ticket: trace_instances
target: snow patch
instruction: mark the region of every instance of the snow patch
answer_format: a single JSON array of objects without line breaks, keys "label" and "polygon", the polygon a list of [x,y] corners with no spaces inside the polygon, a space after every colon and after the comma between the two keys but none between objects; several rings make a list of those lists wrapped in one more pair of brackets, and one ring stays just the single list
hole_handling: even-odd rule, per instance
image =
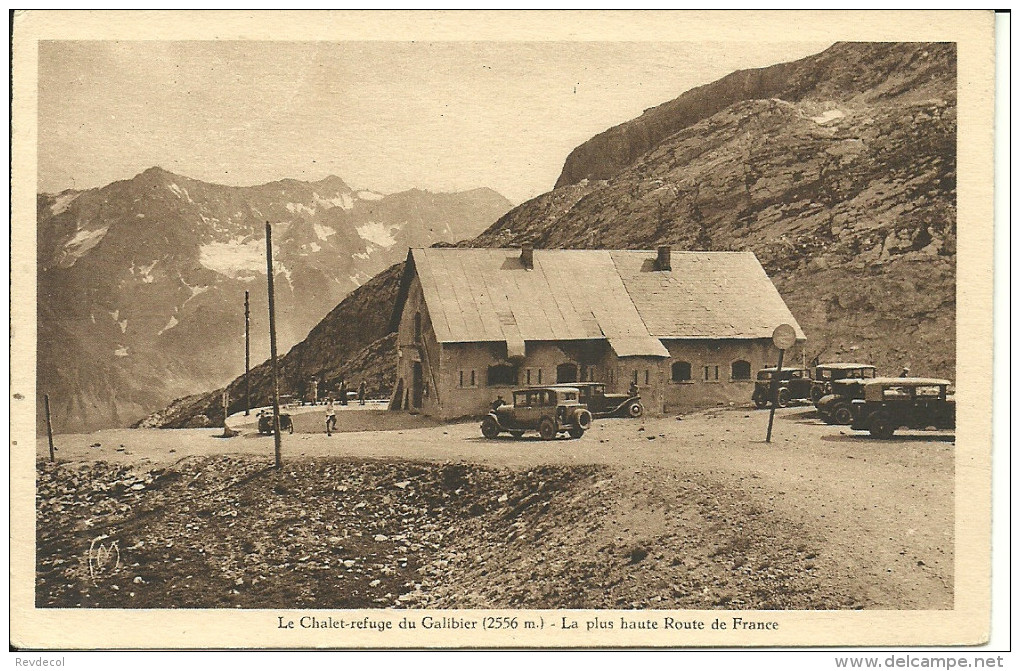
[{"label": "snow patch", "polygon": [[122,334],[126,333],[126,330],[128,325],[128,321],[129,320],[125,319],[117,322],[122,332]]},{"label": "snow patch", "polygon": [[108,231],[108,227],[104,227],[92,230],[86,229],[78,230],[63,246],[58,264],[62,267],[70,267],[80,258],[97,245],[101,241]]},{"label": "snow patch", "polygon": [[817,116],[811,117],[811,120],[820,125],[824,125],[838,119],[845,117],[845,113],[839,110],[829,110]]},{"label": "snow patch", "polygon": [[357,197],[362,200],[371,201],[375,201],[383,199],[385,195],[373,191],[365,190],[361,190],[356,193]]},{"label": "snow patch", "polygon": [[58,195],[54,198],[54,202],[50,206],[51,214],[58,215],[63,212],[66,211],[69,206],[80,194],[80,192],[73,192],[71,193],[63,193]]},{"label": "snow patch", "polygon": [[300,203],[287,202],[285,206],[287,210],[293,214],[304,212],[310,215],[314,215],[316,213],[316,209],[314,206],[310,206]]},{"label": "snow patch", "polygon": [[316,203],[329,207],[340,207],[341,209],[348,210],[353,207],[353,199],[350,194],[343,193],[333,198],[328,199],[322,197],[318,194],[313,192],[313,197]]},{"label": "snow patch", "polygon": [[308,245],[310,249],[311,249],[313,253],[321,251],[321,247],[317,243],[313,242]]},{"label": "snow patch", "polygon": [[[199,260],[201,265],[222,275],[236,279],[251,280],[253,274],[264,272],[265,256],[264,244],[262,240],[256,239],[245,241],[239,237],[227,242],[212,242],[199,246]],[[278,253],[274,248],[274,254]]]},{"label": "snow patch", "polygon": [[392,234],[392,229],[399,229],[400,225],[390,225],[379,222],[366,222],[365,224],[356,228],[357,233],[362,239],[372,243],[382,248],[388,248],[394,245],[396,241]]},{"label": "snow patch", "polygon": [[125,357],[129,355],[128,347],[121,345],[114,351],[114,355],[120,357]]},{"label": "snow patch", "polygon": [[167,323],[157,334],[157,336],[161,335],[165,332],[175,327],[179,323],[175,316],[171,315]]},{"label": "snow patch", "polygon": [[[156,264],[158,263],[158,259],[153,261],[148,266],[142,265],[137,268],[142,276],[143,283],[153,283],[155,278],[150,274]],[[134,266],[132,266],[132,274],[134,274]]]},{"label": "snow patch", "polygon": [[186,189],[180,187],[174,183],[168,184],[168,188],[180,198],[184,198],[190,203],[194,204],[194,202],[191,198]]},{"label": "snow patch", "polygon": [[145,218],[145,214],[141,213],[137,213],[136,216],[136,218],[140,219],[144,219]]},{"label": "snow patch", "polygon": [[319,224],[313,224],[313,228],[316,235],[321,241],[326,241],[328,238],[336,233],[336,231],[326,226]]}]

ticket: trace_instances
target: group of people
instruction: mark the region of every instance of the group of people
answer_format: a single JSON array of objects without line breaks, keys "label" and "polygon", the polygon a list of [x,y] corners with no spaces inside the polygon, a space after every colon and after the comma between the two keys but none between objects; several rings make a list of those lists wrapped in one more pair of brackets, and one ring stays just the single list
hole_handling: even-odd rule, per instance
[{"label": "group of people", "polygon": [[[325,426],[327,435],[331,436],[336,427],[336,414],[333,397],[328,397],[326,404],[326,409]],[[345,380],[341,380],[338,390],[340,405],[344,406],[348,405],[348,388]],[[358,387],[357,396],[359,405],[365,405],[366,401],[367,387],[367,382],[363,379]]]}]

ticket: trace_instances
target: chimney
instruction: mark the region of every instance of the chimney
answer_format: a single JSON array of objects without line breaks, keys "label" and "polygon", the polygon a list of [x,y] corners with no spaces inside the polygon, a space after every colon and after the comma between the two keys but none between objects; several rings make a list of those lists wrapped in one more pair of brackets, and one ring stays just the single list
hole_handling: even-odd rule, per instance
[{"label": "chimney", "polygon": [[523,243],[521,249],[521,255],[520,257],[523,267],[527,269],[533,269],[533,245],[530,243]]},{"label": "chimney", "polygon": [[660,245],[657,249],[657,256],[656,265],[658,270],[663,271],[671,271],[671,249],[669,245]]}]

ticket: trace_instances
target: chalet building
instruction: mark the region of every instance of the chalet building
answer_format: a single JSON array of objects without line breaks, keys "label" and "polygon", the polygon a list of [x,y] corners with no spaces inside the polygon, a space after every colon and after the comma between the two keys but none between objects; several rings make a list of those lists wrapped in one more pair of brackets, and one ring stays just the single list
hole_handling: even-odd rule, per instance
[{"label": "chalet building", "polygon": [[668,246],[654,251],[606,250],[534,250],[527,245],[520,249],[434,248],[409,250],[390,327],[397,335],[397,376],[391,406],[445,419],[482,414],[499,394],[508,400],[514,387],[580,381],[605,381],[609,391],[624,392],[635,382],[648,412],[661,413],[731,402],[746,403],[752,398],[754,372],[775,362],[778,354],[770,339],[776,326],[786,322],[794,327],[799,342],[786,361],[799,363],[805,336],[755,256],[748,252],[672,252]]}]

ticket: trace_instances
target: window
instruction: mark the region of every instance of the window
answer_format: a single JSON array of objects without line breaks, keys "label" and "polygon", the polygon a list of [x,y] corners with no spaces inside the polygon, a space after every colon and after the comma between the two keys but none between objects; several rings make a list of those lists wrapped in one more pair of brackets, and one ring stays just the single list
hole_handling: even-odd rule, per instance
[{"label": "window", "polygon": [[578,381],[578,367],[572,363],[565,363],[557,366],[556,371],[556,379],[557,383],[569,383]]},{"label": "window", "polygon": [[537,384],[541,385],[542,383],[542,370],[540,367],[537,371]]},{"label": "window", "polygon": [[487,370],[487,386],[512,386],[517,384],[517,369],[511,365],[505,364],[497,364],[499,365],[489,366]]},{"label": "window", "polygon": [[645,369],[644,374],[644,383],[646,386],[650,384],[650,373],[649,369]]},{"label": "window", "polygon": [[747,380],[751,379],[751,366],[750,362],[743,360],[736,360],[731,365],[731,379],[736,380]]},{"label": "window", "polygon": [[528,368],[527,370],[526,368],[526,373],[525,384],[530,385],[532,384],[532,369]]},{"label": "window", "polygon": [[476,375],[475,370],[458,370],[458,386],[462,388],[471,387],[476,387]]},{"label": "window", "polygon": [[638,378],[639,372],[636,368],[633,371],[633,379],[632,377],[633,384],[637,385],[638,383]]},{"label": "window", "polygon": [[687,382],[692,381],[692,368],[690,363],[685,361],[678,361],[672,364],[671,373],[671,378],[674,383]]},{"label": "window", "polygon": [[703,367],[704,375],[704,381],[719,381],[719,365],[707,365]]}]

